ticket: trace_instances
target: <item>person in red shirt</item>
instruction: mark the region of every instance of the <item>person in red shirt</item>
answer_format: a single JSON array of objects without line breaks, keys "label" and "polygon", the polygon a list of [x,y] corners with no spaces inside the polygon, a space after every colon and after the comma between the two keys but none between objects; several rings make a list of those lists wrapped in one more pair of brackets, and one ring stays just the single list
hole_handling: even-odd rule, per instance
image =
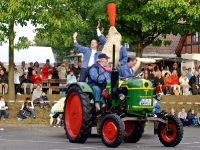
[{"label": "person in red shirt", "polygon": [[37,72],[34,70],[32,71],[31,82],[33,83],[33,87],[37,87],[38,84],[41,85],[41,81],[42,79],[40,75],[35,73]]},{"label": "person in red shirt", "polygon": [[173,72],[171,76],[171,87],[173,88],[173,92],[175,92],[175,91],[178,87],[178,91],[180,95],[180,87],[179,82],[179,78],[177,74],[177,71],[175,70],[173,70]]},{"label": "person in red shirt", "polygon": [[[52,78],[50,76],[53,72],[53,68],[50,64],[50,60],[48,58],[46,61],[46,65],[45,63],[42,67],[42,79],[47,79]],[[45,88],[41,89],[43,90],[43,92],[47,93],[47,89]],[[45,83],[43,83],[43,86],[47,86],[47,84]]]},{"label": "person in red shirt", "polygon": [[51,65],[50,66],[50,61],[48,58],[46,61],[46,65],[45,63],[42,67],[42,79],[48,79],[51,74],[53,73],[53,69]]}]

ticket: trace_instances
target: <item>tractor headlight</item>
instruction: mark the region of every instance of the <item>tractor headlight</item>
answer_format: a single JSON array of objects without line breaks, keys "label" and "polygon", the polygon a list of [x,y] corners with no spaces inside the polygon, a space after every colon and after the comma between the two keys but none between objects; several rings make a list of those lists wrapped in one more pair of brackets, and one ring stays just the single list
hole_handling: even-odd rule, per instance
[{"label": "tractor headlight", "polygon": [[125,95],[121,93],[120,95],[119,93],[119,98],[120,100],[124,100],[125,99]]}]

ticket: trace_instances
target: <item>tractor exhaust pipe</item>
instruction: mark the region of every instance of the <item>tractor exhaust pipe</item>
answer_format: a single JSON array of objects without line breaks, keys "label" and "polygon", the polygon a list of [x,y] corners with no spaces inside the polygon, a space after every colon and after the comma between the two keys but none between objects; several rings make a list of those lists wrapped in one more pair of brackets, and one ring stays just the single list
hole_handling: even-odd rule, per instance
[{"label": "tractor exhaust pipe", "polygon": [[118,87],[119,73],[117,69],[115,67],[115,45],[113,45],[113,66],[111,74],[111,100],[113,100],[117,101],[118,99]]}]

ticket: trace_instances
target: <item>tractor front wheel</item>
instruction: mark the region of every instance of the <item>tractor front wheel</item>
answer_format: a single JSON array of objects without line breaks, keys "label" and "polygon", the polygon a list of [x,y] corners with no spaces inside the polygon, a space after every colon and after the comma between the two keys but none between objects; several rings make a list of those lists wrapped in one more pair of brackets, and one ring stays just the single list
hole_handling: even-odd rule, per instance
[{"label": "tractor front wheel", "polygon": [[67,93],[64,109],[64,129],[66,130],[67,138],[68,138],[70,142],[77,143],[84,143],[89,135],[91,130],[92,120],[91,108],[90,104],[90,100],[87,94],[83,93],[81,89],[77,86],[71,86]]},{"label": "tractor front wheel", "polygon": [[137,122],[129,121],[125,121],[124,124],[125,131],[124,136],[124,142],[133,143],[135,143],[139,141],[142,136],[143,132],[144,134],[145,122]]},{"label": "tractor front wheel", "polygon": [[100,130],[102,142],[108,147],[113,147],[113,148],[117,147],[122,143],[124,136],[124,127],[122,121],[119,116],[118,116],[114,114],[109,114],[105,116],[102,121],[101,126],[101,132]]},{"label": "tractor front wheel", "polygon": [[183,135],[183,127],[182,123],[179,118],[173,115],[168,115],[167,117],[166,115],[166,120],[168,123],[169,124],[165,124],[161,122],[159,124],[158,130],[159,128],[158,135],[159,139],[162,144],[167,147],[174,147],[178,145],[182,139]]}]

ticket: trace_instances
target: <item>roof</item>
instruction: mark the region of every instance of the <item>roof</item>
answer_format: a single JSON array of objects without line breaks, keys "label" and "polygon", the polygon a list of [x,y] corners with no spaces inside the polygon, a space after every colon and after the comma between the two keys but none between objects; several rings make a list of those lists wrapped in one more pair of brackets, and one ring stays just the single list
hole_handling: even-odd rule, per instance
[{"label": "roof", "polygon": [[166,39],[164,39],[161,35],[157,37],[162,40],[167,40],[172,41],[171,45],[167,46],[169,45],[166,46],[162,44],[160,47],[153,47],[151,43],[151,45],[145,47],[143,53],[144,54],[154,53],[157,54],[174,54],[176,50],[178,47],[181,37],[180,35],[175,36],[171,34],[167,34],[169,35],[166,35]]},{"label": "roof", "polygon": [[[19,50],[14,50],[14,60],[15,64],[21,64],[22,61],[26,61],[24,62],[28,63],[37,61],[42,64],[46,62],[46,59],[49,59],[50,61],[50,63],[54,63],[55,61],[54,55],[51,47],[47,47],[33,46],[29,46],[29,48],[27,49],[22,49],[18,51]],[[0,48],[1,55],[0,56],[0,61],[4,63],[4,64],[8,64],[9,60],[8,57],[8,44],[3,44]]]}]

